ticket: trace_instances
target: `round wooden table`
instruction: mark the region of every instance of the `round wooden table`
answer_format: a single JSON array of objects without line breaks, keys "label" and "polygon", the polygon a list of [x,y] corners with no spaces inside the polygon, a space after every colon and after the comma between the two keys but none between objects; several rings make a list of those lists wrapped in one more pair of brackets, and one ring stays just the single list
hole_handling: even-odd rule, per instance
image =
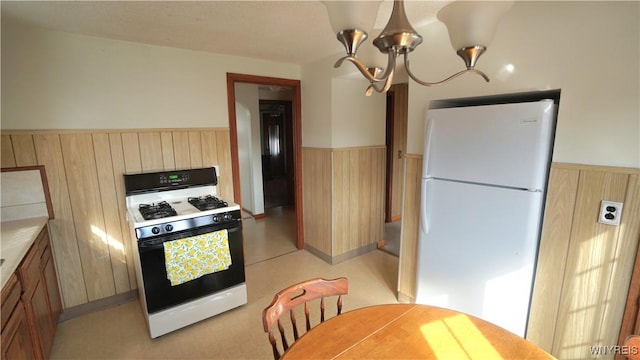
[{"label": "round wooden table", "polygon": [[312,329],[292,345],[281,359],[471,359],[553,359],[553,357],[532,343],[495,325],[469,315],[437,307],[411,304],[389,304],[363,308],[347,312],[328,320]]}]

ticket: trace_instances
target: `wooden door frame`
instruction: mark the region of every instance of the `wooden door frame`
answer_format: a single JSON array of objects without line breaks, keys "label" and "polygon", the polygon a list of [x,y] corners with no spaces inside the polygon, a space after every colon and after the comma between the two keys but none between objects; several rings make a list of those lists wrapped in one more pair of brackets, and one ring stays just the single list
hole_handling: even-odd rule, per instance
[{"label": "wooden door frame", "polygon": [[385,200],[385,222],[393,222],[392,205],[393,170],[393,162],[395,157],[393,144],[394,134],[394,124],[395,92],[392,90],[388,90],[386,96],[386,117],[385,122],[386,130],[385,139],[387,160],[386,165]]},{"label": "wooden door frame", "polygon": [[292,89],[292,126],[293,130],[292,137],[293,146],[294,198],[295,208],[297,248],[304,249],[303,209],[302,198],[302,166],[301,161],[302,155],[301,134],[302,130],[301,125],[301,85],[300,80],[267,77],[234,73],[227,73],[227,89],[231,153],[234,194],[234,201],[241,204],[241,194],[239,160],[237,133],[235,98],[235,83],[244,83],[287,87]]},{"label": "wooden door frame", "polygon": [[[388,91],[386,97],[385,141],[386,149],[386,159],[385,200],[385,222],[393,222],[401,220],[401,208],[399,214],[394,214],[394,195],[396,200],[395,204],[401,206],[403,190],[394,194],[394,187],[398,186],[403,187],[402,177],[404,172],[404,158],[406,151],[407,104],[405,102],[408,95],[408,85],[404,83],[392,85]],[[401,175],[395,181],[400,183],[394,183],[394,172],[394,164]],[[402,125],[399,133],[397,128],[398,124]],[[396,153],[397,147],[400,147],[401,153]]]}]

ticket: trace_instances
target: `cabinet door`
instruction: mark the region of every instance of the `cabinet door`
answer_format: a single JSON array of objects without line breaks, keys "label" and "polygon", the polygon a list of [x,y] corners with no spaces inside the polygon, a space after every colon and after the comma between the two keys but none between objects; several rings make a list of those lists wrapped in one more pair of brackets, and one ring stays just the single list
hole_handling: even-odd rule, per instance
[{"label": "cabinet door", "polygon": [[6,360],[19,359],[34,359],[35,357],[32,341],[26,319],[23,306],[20,302],[14,310],[9,318],[6,325],[3,329],[1,339],[1,358]]},{"label": "cabinet door", "polygon": [[55,266],[54,264],[50,246],[46,248],[41,261],[43,267],[42,272],[42,279],[44,280],[46,289],[48,296],[50,308],[52,322],[55,326],[62,311],[62,304],[58,284]]},{"label": "cabinet door", "polygon": [[48,358],[53,343],[54,331],[54,327],[51,318],[45,285],[43,281],[39,281],[36,286],[32,294],[29,296],[25,293],[23,296],[23,301],[25,305],[26,314],[33,331],[32,332],[39,341],[40,349],[37,349],[43,358]]}]

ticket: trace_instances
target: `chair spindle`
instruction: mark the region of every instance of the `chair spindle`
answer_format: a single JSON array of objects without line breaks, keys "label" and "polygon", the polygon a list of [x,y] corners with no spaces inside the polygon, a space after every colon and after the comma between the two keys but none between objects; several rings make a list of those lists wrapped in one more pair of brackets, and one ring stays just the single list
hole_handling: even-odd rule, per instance
[{"label": "chair spindle", "polygon": [[[276,322],[282,343],[282,347],[283,351],[287,351],[292,344],[299,339],[299,334],[295,315],[293,309],[304,303],[304,307],[306,327],[306,331],[311,330],[310,311],[309,301],[320,299],[320,322],[325,322],[325,306],[324,297],[333,296],[338,296],[337,303],[337,314],[340,315],[342,310],[342,295],[348,294],[348,280],[345,278],[339,278],[331,280],[317,278],[293,285],[277,293],[269,306],[263,310],[263,322],[264,330],[268,333],[268,337],[271,345],[274,359],[277,360],[283,355],[279,350],[274,332],[274,326]],[[288,310],[294,338],[294,340],[290,343],[286,340],[285,329],[281,321],[281,318]]]}]

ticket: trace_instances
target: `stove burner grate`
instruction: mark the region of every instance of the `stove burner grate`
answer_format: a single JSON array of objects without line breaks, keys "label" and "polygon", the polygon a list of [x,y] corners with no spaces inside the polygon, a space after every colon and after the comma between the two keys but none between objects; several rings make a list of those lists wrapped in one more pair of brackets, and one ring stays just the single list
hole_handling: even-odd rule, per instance
[{"label": "stove burner grate", "polygon": [[160,202],[152,204],[139,204],[139,210],[141,214],[145,220],[149,220],[163,218],[177,215],[176,211],[170,204],[165,201]]},{"label": "stove burner grate", "polygon": [[210,195],[195,197],[189,197],[188,202],[199,210],[202,211],[209,210],[226,207],[228,206],[228,203],[214,196]]}]

